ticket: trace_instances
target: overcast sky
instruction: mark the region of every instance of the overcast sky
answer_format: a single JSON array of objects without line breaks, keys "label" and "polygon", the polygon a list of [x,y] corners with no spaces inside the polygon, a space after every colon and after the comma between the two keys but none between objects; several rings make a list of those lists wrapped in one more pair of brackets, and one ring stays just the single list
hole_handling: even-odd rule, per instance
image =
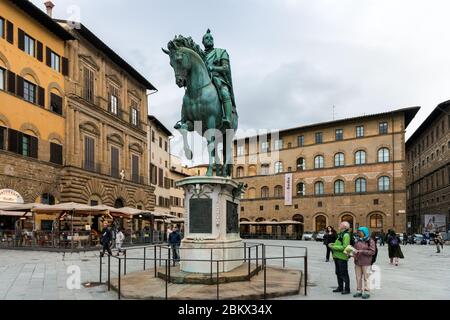
[{"label": "overcast sky", "polygon": [[[170,129],[180,117],[181,103],[184,92],[175,85],[174,75],[167,56],[160,51],[177,33],[193,37],[199,45],[207,27],[212,30],[216,46],[227,49],[230,54],[234,86],[241,128],[271,129],[292,127],[312,123],[333,120],[333,104],[336,119],[380,112],[411,106],[419,106],[423,108],[408,129],[408,137],[438,104],[450,98],[450,1],[446,0],[338,0],[180,0],[174,1],[164,0],[52,0],[55,4],[54,17],[72,20],[78,19],[146,77],[158,88],[159,92],[150,97],[149,112],[157,117]],[[31,0],[42,9],[44,0]]]}]

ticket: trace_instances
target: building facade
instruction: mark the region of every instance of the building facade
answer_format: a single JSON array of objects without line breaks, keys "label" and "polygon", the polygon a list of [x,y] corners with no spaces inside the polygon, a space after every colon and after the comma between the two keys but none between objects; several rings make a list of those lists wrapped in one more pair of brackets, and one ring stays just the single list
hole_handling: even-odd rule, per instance
[{"label": "building facade", "polygon": [[175,182],[191,175],[190,171],[181,164],[181,160],[171,154],[170,145],[170,140],[173,134],[154,116],[149,116],[148,138],[150,165],[150,182],[155,188],[156,203],[155,207],[155,211],[161,213],[167,213],[182,218],[184,214],[184,193],[183,189],[176,187]]},{"label": "building facade", "polygon": [[61,176],[61,201],[66,202],[70,201],[94,205],[103,204],[120,208],[126,206],[149,210],[153,210],[155,205],[154,187],[148,182],[147,123],[148,106],[147,101],[147,90],[156,90],[154,86],[82,24],[74,28],[71,24],[58,19],[59,24],[72,34],[75,39],[67,42],[65,51],[71,62],[65,82],[67,101],[64,115],[67,135],[65,140],[64,165]]},{"label": "building facade", "polygon": [[[330,225],[336,228],[341,221],[348,221],[354,229],[360,226],[369,226],[373,232],[393,228],[400,233],[406,230],[406,182],[405,159],[405,130],[418,111],[419,107],[400,109],[389,112],[282,130],[275,135],[262,135],[235,141],[234,152],[234,178],[247,185],[247,189],[241,204],[240,221],[265,222],[297,221],[303,224],[281,225],[282,232],[301,234],[305,231],[320,231]],[[247,225],[241,231],[245,233],[273,233],[276,228],[252,226]]]},{"label": "building facade", "polygon": [[61,171],[64,164],[64,153],[66,149],[66,139],[68,135],[66,131],[64,107],[66,100],[65,76],[67,76],[69,62],[65,56],[65,42],[73,39],[72,35],[65,30],[29,1],[18,1],[8,0],[0,2],[0,194],[9,195],[0,199],[7,202],[38,202],[50,204],[61,201]]},{"label": "building facade", "polygon": [[450,116],[450,101],[447,101],[437,106],[406,143],[407,161],[407,201],[408,231],[412,233],[420,233],[430,231],[445,231],[450,230]]}]

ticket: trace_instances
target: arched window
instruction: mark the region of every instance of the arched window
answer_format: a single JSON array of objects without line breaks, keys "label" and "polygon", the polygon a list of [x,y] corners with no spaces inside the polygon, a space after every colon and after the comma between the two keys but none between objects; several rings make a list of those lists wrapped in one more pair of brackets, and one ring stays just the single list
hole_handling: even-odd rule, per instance
[{"label": "arched window", "polygon": [[383,176],[378,179],[378,191],[382,192],[389,191],[390,189],[390,178],[387,176]]},{"label": "arched window", "polygon": [[336,180],[334,184],[334,193],[337,194],[343,194],[345,191],[345,185],[343,180]]},{"label": "arched window", "polygon": [[283,187],[279,185],[277,187],[276,185],[274,191],[274,195],[276,198],[280,198],[283,197]]},{"label": "arched window", "polygon": [[262,187],[261,190],[261,198],[268,198],[269,196],[269,188],[265,186],[266,187]]},{"label": "arched window", "polygon": [[41,198],[41,202],[42,204],[53,205],[55,204],[55,198],[52,194],[44,193],[46,194],[42,194]]},{"label": "arched window", "polygon": [[380,214],[374,214],[370,216],[370,228],[383,228],[383,216]]},{"label": "arched window", "polygon": [[239,178],[244,176],[244,169],[243,167],[239,167],[238,166],[237,171],[236,177]]},{"label": "arched window", "polygon": [[326,225],[327,221],[326,217],[323,215],[317,215],[315,219],[315,231],[318,232],[319,232],[326,229]]},{"label": "arched window", "polygon": [[318,156],[316,156],[314,162],[314,167],[315,169],[319,169],[324,168],[324,157],[320,155]]},{"label": "arched window", "polygon": [[298,171],[302,171],[306,169],[306,162],[304,158],[298,158],[297,161],[297,169]]},{"label": "arched window", "polygon": [[378,162],[382,163],[387,162],[389,162],[389,157],[390,157],[389,153],[389,149],[387,148],[380,148],[378,152]]},{"label": "arched window", "polygon": [[355,153],[355,164],[358,165],[362,165],[366,163],[366,152],[362,150],[360,150]]},{"label": "arched window", "polygon": [[279,161],[275,163],[275,172],[276,174],[284,172],[283,171],[283,163],[280,161]]},{"label": "arched window", "polygon": [[358,193],[364,193],[366,192],[367,182],[365,178],[357,178],[355,182],[355,192]]},{"label": "arched window", "polygon": [[324,193],[324,183],[320,181],[315,183],[315,195],[323,195]]},{"label": "arched window", "polygon": [[305,184],[303,183],[298,183],[297,186],[297,196],[305,196],[306,192]]},{"label": "arched window", "polygon": [[117,208],[122,208],[124,207],[124,203],[122,199],[119,198],[115,200],[114,207]]},{"label": "arched window", "polygon": [[341,167],[345,165],[345,158],[344,153],[337,153],[334,157],[334,163],[335,167]]}]

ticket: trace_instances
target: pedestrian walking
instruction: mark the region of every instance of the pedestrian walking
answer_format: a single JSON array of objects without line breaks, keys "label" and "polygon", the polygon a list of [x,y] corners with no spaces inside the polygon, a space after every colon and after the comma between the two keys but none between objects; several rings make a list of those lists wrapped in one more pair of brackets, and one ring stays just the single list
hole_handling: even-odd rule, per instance
[{"label": "pedestrian walking", "polygon": [[385,246],[386,235],[382,229],[379,235],[380,242],[380,246]]},{"label": "pedestrian walking", "polygon": [[396,234],[394,230],[390,230],[387,241],[388,245],[388,252],[390,260],[390,264],[395,264],[397,267],[399,263],[399,259],[404,259],[404,256],[401,249],[401,242],[399,238]]},{"label": "pedestrian walking", "polygon": [[353,254],[355,266],[356,281],[357,291],[353,297],[357,298],[362,297],[362,299],[370,299],[370,283],[369,279],[370,277],[371,267],[373,263],[376,252],[376,244],[373,238],[370,237],[369,230],[367,227],[360,227],[357,231],[357,239],[354,246],[355,250]]},{"label": "pedestrian walking", "polygon": [[177,226],[175,226],[169,236],[168,242],[172,249],[173,257],[173,262],[174,264],[180,260],[179,253],[179,248],[181,241],[181,236],[180,234]]},{"label": "pedestrian walking", "polygon": [[103,257],[105,252],[106,250],[110,256],[111,255],[112,255],[111,249],[112,233],[110,229],[109,230],[108,222],[105,221],[104,223],[101,237],[100,242],[102,244],[102,248],[101,257]]},{"label": "pedestrian walking", "polygon": [[116,240],[115,238],[116,246],[117,251],[118,249],[117,256],[121,255],[119,254],[125,251],[122,248],[122,247],[125,237],[124,233],[122,228],[119,228],[117,233],[116,234]]},{"label": "pedestrian walking", "polygon": [[338,288],[332,291],[334,292],[344,294],[350,294],[350,281],[348,271],[348,263],[349,257],[343,252],[350,244],[351,240],[350,238],[351,236],[349,232],[350,226],[348,222],[345,221],[339,224],[339,233],[335,242],[328,245],[331,249],[333,253],[333,258],[335,262],[335,271],[337,278],[338,284]]},{"label": "pedestrian walking", "polygon": [[337,237],[337,234],[335,230],[332,226],[328,226],[326,229],[326,231],[323,239],[323,243],[326,247],[326,262],[329,262],[330,254],[332,250],[331,249],[328,245],[335,242]]},{"label": "pedestrian walking", "polygon": [[403,234],[403,245],[407,245],[408,243],[408,236],[406,232],[404,233]]},{"label": "pedestrian walking", "polygon": [[437,232],[435,237],[434,241],[436,245],[437,252],[435,253],[440,253],[441,251],[441,247],[443,250],[444,241],[442,236],[440,232]]}]

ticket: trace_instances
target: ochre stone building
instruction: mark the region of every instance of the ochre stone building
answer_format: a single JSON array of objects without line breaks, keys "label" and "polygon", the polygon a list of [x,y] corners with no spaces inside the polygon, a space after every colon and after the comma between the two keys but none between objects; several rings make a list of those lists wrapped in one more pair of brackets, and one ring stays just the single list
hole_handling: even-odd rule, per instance
[{"label": "ochre stone building", "polygon": [[450,229],[450,120],[450,101],[446,101],[437,106],[409,139],[406,143],[407,161],[407,200],[408,232],[423,232],[427,231],[427,227],[434,231],[445,232]]},{"label": "ochre stone building", "polygon": [[412,107],[376,114],[304,126],[280,131],[277,136],[271,135],[261,135],[235,141],[234,168],[234,177],[248,186],[241,205],[241,221],[272,221],[277,222],[294,220],[304,225],[280,225],[279,229],[269,226],[241,226],[242,233],[268,233],[277,232],[300,235],[304,231],[321,231],[329,224],[336,228],[341,221],[349,221],[353,228],[360,226],[369,226],[373,232],[393,228],[398,232],[404,232],[406,228],[406,175],[405,152],[405,130],[420,108]]},{"label": "ochre stone building", "polygon": [[66,80],[67,105],[65,115],[65,120],[67,135],[64,169],[61,175],[61,201],[66,202],[70,201],[93,204],[102,204],[118,207],[128,206],[142,209],[153,210],[155,205],[154,189],[149,182],[149,166],[147,138],[147,90],[156,90],[154,86],[82,24],[75,27],[70,23],[58,19],[61,25],[74,36],[75,40],[66,42],[66,54],[70,60],[69,75]]},{"label": "ochre stone building", "polygon": [[69,62],[65,56],[65,43],[74,37],[29,1],[1,0],[0,5],[0,194],[0,202],[32,202],[53,203],[61,199],[60,179],[61,171],[64,163],[63,154],[66,150],[66,139],[68,135],[66,131],[64,106],[66,102],[65,75],[67,75]]}]

